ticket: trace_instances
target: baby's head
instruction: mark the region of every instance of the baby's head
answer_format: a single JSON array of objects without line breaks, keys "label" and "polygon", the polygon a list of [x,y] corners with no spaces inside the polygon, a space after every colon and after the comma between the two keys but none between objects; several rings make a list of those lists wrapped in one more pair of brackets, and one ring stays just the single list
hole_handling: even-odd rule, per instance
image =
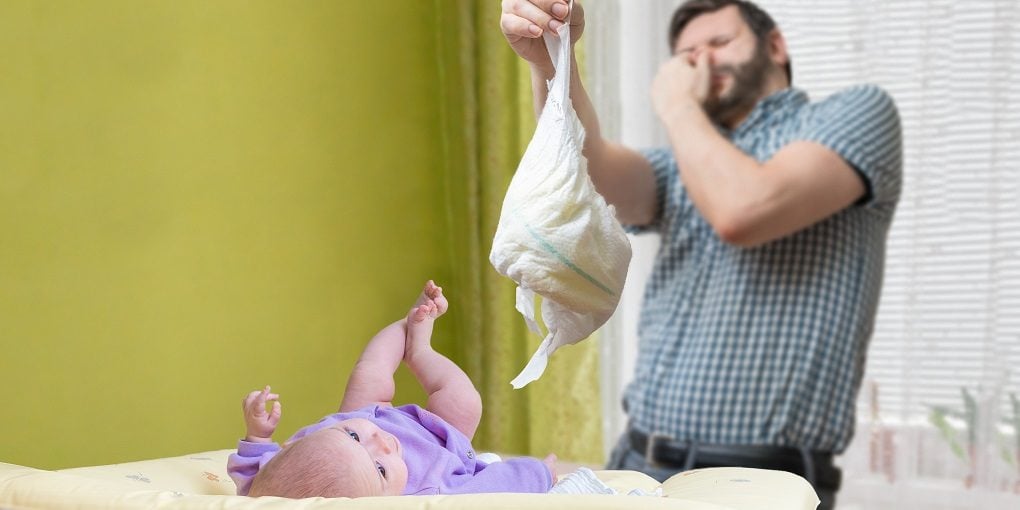
[{"label": "baby's head", "polygon": [[249,496],[279,496],[293,498],[316,497],[348,497],[401,495],[407,483],[408,474],[399,441],[367,419],[356,418],[342,421],[330,427],[319,430],[287,445],[261,469],[252,482]]}]

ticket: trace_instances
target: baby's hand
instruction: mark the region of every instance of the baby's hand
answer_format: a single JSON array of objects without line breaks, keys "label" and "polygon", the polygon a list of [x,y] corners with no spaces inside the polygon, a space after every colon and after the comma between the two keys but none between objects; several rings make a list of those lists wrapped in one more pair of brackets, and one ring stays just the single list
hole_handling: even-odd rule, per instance
[{"label": "baby's hand", "polygon": [[[251,392],[243,399],[242,404],[246,428],[246,435],[245,440],[251,442],[271,442],[271,437],[275,430],[281,416],[281,404],[278,400],[279,396],[270,392],[270,386],[267,385],[262,391],[256,390]],[[273,401],[272,411],[268,412],[266,408],[267,401]]]},{"label": "baby's hand", "polygon": [[548,468],[552,478],[554,484],[559,481],[556,472],[556,468],[557,456],[551,453],[544,458],[542,462]]}]

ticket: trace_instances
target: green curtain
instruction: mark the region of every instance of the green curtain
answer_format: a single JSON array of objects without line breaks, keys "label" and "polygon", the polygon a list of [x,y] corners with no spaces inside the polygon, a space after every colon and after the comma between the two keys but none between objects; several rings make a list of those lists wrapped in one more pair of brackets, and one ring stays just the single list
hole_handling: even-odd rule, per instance
[{"label": "green curtain", "polygon": [[509,384],[542,340],[529,332],[515,307],[514,283],[496,273],[487,260],[505,192],[535,127],[527,65],[513,54],[499,30],[499,2],[475,0],[434,0],[438,21],[437,41],[442,95],[441,120],[448,241],[452,279],[448,283],[454,339],[452,357],[464,367],[480,391],[485,411],[475,442],[476,448],[538,456],[555,453],[563,460],[593,463],[602,462],[597,345],[591,340],[560,350],[552,357],[544,377],[520,390],[513,390]]}]

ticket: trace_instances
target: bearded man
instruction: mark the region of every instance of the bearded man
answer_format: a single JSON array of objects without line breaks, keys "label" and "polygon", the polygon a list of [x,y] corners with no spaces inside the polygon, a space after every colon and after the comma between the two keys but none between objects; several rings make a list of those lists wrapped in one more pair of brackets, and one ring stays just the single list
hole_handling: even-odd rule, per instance
[{"label": "bearded man", "polygon": [[[576,71],[571,78],[571,99],[587,132],[584,151],[592,181],[631,232],[657,232],[662,240],[644,296],[639,328],[639,350],[635,373],[623,400],[630,424],[611,456],[608,468],[639,470],[661,480],[686,469],[716,466],[738,466],[785,470],[804,476],[815,488],[825,509],[833,506],[841,475],[832,458],[845,449],[854,432],[856,399],[875,318],[883,274],[886,239],[900,193],[902,177],[901,131],[897,110],[889,95],[874,85],[852,86],[815,103],[794,87],[786,42],[770,15],[745,0],[689,0],[674,12],[668,37],[673,56],[660,67],[651,91],[655,111],[669,135],[670,146],[637,151],[601,137],[594,109]],[[500,27],[514,51],[530,63],[536,110],[545,105],[546,83],[555,73],[541,35],[569,21],[573,44],[585,28],[582,7],[562,0],[504,0]]]}]

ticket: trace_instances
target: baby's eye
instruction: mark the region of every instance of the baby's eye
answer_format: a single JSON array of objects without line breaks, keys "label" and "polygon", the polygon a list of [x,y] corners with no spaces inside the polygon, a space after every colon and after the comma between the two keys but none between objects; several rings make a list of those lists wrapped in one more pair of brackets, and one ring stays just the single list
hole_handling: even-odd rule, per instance
[{"label": "baby's eye", "polygon": [[376,462],[377,469],[381,475],[385,478],[386,478],[386,469],[378,462]]},{"label": "baby's eye", "polygon": [[358,434],[354,431],[348,430],[347,432],[351,438],[358,442],[360,442],[360,438]]}]

